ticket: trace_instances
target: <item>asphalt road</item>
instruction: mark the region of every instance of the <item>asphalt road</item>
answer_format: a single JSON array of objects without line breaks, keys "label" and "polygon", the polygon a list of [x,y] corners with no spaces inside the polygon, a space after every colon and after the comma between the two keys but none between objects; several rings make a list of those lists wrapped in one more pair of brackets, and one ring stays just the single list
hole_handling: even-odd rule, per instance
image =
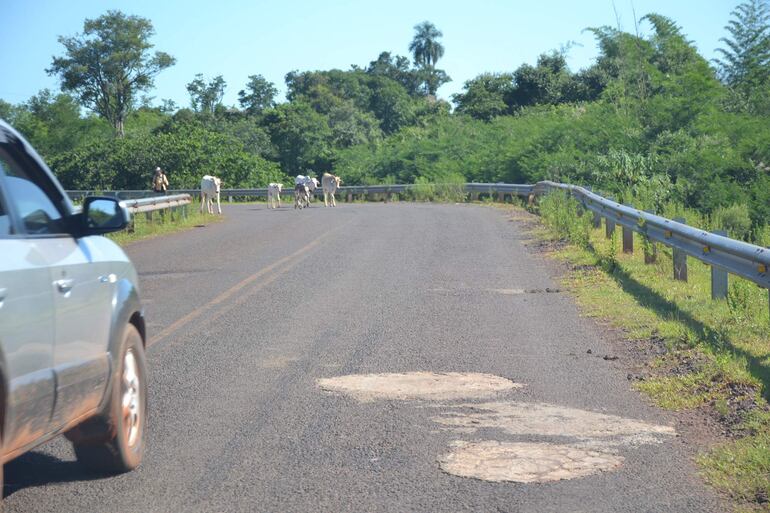
[{"label": "asphalt road", "polygon": [[[139,272],[149,331],[150,398],[146,456],[138,471],[114,477],[93,476],[80,469],[67,442],[62,437],[6,465],[5,512],[383,511],[622,512],[713,512],[726,510],[698,478],[686,445],[674,433],[676,422],[631,390],[621,365],[596,356],[611,353],[610,345],[591,321],[581,318],[570,296],[556,290],[546,264],[522,246],[523,233],[501,210],[471,205],[395,204],[342,205],[328,210],[316,203],[309,211],[267,210],[261,205],[223,206],[225,221],[127,247]],[[482,396],[410,397],[363,396],[319,387],[319,379],[375,373],[479,373],[508,379],[523,386]],[[527,477],[510,481],[465,476],[449,465],[471,448],[485,449],[471,461],[470,472],[535,465]],[[558,480],[543,479],[543,461],[565,446],[573,464],[562,465]]]}]

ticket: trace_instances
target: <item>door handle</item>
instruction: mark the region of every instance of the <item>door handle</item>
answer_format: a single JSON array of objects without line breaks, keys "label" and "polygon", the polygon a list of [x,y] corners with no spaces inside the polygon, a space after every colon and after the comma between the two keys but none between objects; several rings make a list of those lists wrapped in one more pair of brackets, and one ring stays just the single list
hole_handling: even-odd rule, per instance
[{"label": "door handle", "polygon": [[54,282],[58,291],[63,294],[69,293],[72,289],[74,283],[74,279],[62,279]]},{"label": "door handle", "polygon": [[0,288],[0,308],[2,307],[7,296],[7,288]]},{"label": "door handle", "polygon": [[117,278],[115,274],[111,273],[107,275],[103,275],[99,277],[99,282],[102,283],[115,283],[115,282]]}]

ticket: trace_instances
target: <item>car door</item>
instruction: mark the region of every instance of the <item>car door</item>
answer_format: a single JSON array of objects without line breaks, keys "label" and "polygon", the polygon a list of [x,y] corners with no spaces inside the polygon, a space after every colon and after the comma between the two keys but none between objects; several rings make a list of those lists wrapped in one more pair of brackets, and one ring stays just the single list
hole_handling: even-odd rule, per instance
[{"label": "car door", "polygon": [[36,240],[49,271],[49,286],[53,294],[54,327],[53,367],[56,378],[56,401],[51,421],[53,428],[58,428],[94,410],[100,404],[106,385],[109,371],[108,342],[111,318],[112,298],[115,280],[105,271],[107,264],[99,259],[100,255],[88,237],[78,239],[73,237],[65,219],[58,223],[49,221],[56,215],[67,215],[57,209],[55,200],[48,195],[58,190],[34,159],[24,153],[23,146],[10,149],[6,182],[23,230],[30,236],[40,236]]},{"label": "car door", "polygon": [[44,248],[36,237],[30,237],[20,231],[10,209],[4,173],[6,162],[0,153],[0,341],[7,398],[6,403],[3,449],[5,454],[30,443],[48,433],[55,400],[55,381],[53,367],[54,330],[55,317],[50,276]]}]

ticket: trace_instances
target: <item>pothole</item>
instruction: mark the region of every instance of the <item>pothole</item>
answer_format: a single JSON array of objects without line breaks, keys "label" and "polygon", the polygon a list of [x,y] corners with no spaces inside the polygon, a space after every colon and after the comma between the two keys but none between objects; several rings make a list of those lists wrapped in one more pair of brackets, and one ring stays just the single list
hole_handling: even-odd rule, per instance
[{"label": "pothole", "polygon": [[510,435],[532,435],[570,437],[582,445],[602,448],[619,445],[635,445],[661,442],[666,438],[674,436],[676,432],[672,427],[652,424],[637,420],[572,408],[541,403],[505,402],[457,405],[455,410],[431,418],[434,422],[462,433],[473,433],[483,428],[498,429]]},{"label": "pothole", "polygon": [[522,387],[522,385],[501,377],[482,373],[461,373],[451,372],[443,373],[421,372],[393,373],[350,375],[331,378],[319,379],[317,383],[323,390],[347,394],[361,401],[384,400],[458,400],[491,398],[502,392]]},{"label": "pothole", "polygon": [[439,464],[442,470],[453,475],[495,482],[503,482],[536,483],[578,478],[615,469],[623,463],[624,458],[615,454],[563,445],[540,443],[508,443],[495,441],[469,442],[458,441],[453,443],[451,452],[439,458]]}]

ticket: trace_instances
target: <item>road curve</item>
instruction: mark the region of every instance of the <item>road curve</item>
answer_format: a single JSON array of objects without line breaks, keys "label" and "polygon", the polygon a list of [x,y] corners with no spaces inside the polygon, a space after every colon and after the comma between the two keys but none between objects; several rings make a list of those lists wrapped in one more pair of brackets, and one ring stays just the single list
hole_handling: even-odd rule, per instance
[{"label": "road curve", "polygon": [[687,449],[677,436],[674,418],[648,405],[630,386],[618,364],[595,357],[612,351],[598,329],[580,316],[571,298],[555,289],[546,266],[521,245],[522,234],[499,209],[471,205],[395,204],[342,205],[330,210],[316,204],[311,209],[267,211],[263,205],[224,205],[225,221],[127,247],[139,273],[148,322],[149,407],[148,444],[143,465],[135,472],[110,478],[88,474],[77,465],[70,447],[62,437],[6,465],[5,512],[350,511],[693,512],[724,511],[724,506],[698,478]]}]

